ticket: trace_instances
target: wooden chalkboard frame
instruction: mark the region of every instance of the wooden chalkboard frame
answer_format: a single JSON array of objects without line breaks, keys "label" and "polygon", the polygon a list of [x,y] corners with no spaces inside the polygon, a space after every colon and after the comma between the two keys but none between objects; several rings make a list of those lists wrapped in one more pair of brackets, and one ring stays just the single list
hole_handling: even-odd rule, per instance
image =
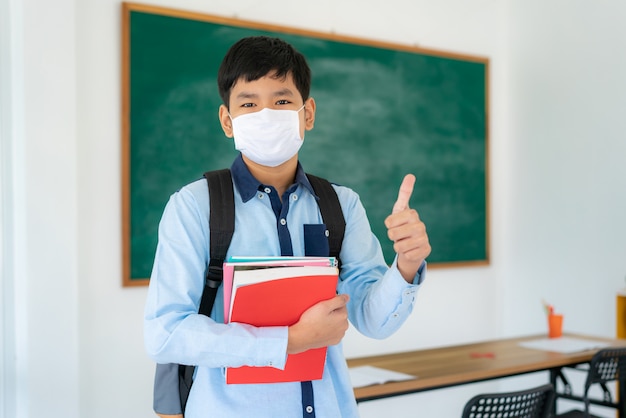
[{"label": "wooden chalkboard frame", "polygon": [[[484,65],[484,156],[484,173],[484,195],[482,219],[484,231],[484,255],[476,259],[458,260],[429,263],[430,268],[480,266],[488,265],[490,252],[489,243],[489,140],[489,60],[484,57],[427,49],[413,46],[373,40],[275,25],[154,6],[123,2],[122,7],[122,54],[121,83],[122,89],[121,122],[121,149],[122,229],[122,242],[123,286],[146,286],[150,279],[143,277],[131,277],[132,256],[131,251],[133,236],[131,229],[131,199],[133,191],[131,187],[132,164],[131,145],[131,77],[130,65],[131,59],[131,13],[135,12],[152,14],[204,22],[231,27],[251,29],[267,32],[292,35],[359,46],[386,49],[427,56],[445,58]],[[398,179],[394,179],[394,188],[396,183]],[[156,235],[156,224],[153,231]]]}]

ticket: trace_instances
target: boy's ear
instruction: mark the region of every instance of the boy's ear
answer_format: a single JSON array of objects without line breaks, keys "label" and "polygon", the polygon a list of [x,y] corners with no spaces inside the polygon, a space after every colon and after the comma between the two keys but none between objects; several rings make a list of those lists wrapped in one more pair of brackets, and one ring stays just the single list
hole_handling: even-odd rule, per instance
[{"label": "boy's ear", "polygon": [[309,97],[305,102],[304,114],[305,122],[305,130],[312,130],[314,126],[315,116],[316,104],[313,98]]},{"label": "boy's ear", "polygon": [[233,137],[232,121],[230,117],[229,112],[226,106],[223,103],[219,108],[219,118],[221,126],[224,132],[226,137],[231,138]]}]

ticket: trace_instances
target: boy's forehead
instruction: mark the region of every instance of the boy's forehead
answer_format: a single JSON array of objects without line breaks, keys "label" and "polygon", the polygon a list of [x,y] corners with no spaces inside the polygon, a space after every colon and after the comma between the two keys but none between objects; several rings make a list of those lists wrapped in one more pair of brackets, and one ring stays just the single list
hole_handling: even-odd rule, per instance
[{"label": "boy's forehead", "polygon": [[247,81],[247,75],[243,75],[239,77],[240,78],[235,81],[235,85],[241,82],[246,83],[257,81],[263,79],[268,79],[275,80],[281,82],[294,82],[293,76],[291,72],[287,72],[287,73],[278,77],[276,70],[271,70],[271,71],[255,80]]},{"label": "boy's forehead", "polygon": [[245,76],[240,77],[233,85],[231,91],[231,95],[242,90],[259,89],[278,89],[286,91],[290,90],[293,94],[298,93],[292,74],[288,73],[283,76],[276,76],[275,70],[256,80],[248,81]]}]

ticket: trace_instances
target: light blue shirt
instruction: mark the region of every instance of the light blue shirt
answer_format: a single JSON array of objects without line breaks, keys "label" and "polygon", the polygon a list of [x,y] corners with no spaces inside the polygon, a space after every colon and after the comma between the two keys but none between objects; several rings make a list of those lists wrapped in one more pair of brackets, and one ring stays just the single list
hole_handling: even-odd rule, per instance
[{"label": "light blue shirt", "polygon": [[[185,186],[169,198],[159,226],[159,239],[145,307],[144,337],[147,353],[155,362],[198,365],[185,414],[185,418],[224,417],[302,417],[302,396],[300,383],[225,385],[225,367],[252,366],[269,366],[284,368],[288,338],[288,327],[256,327],[235,323],[223,324],[223,296],[221,288],[218,292],[211,318],[197,314],[204,283],[205,270],[209,260],[209,199],[206,181],[202,179]],[[372,233],[366,214],[357,194],[348,188],[334,185],[347,223],[340,256],[342,267],[337,292],[350,295],[348,310],[350,323],[360,332],[369,337],[381,339],[389,336],[401,326],[413,309],[417,290],[425,275],[425,264],[421,267],[412,284],[408,284],[401,276],[394,262],[390,268],[385,263],[378,240]],[[272,187],[264,186],[253,178],[239,156],[231,168],[234,183],[235,211],[235,231],[227,256],[281,256],[281,249],[277,229],[281,223],[272,207],[271,194],[277,192]],[[313,381],[314,406],[316,418],[358,417],[358,411],[341,344],[328,348],[325,370],[321,380]],[[295,185],[283,197],[284,213],[294,255],[304,256],[303,225],[323,223],[311,186],[299,165]],[[388,202],[390,210],[394,202]]]}]

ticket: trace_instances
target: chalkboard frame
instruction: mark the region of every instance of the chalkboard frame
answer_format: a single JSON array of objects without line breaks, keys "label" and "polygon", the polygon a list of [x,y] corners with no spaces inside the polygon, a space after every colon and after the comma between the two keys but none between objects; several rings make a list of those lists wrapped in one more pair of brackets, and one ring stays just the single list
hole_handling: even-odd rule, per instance
[{"label": "chalkboard frame", "polygon": [[121,120],[121,140],[122,240],[122,286],[146,286],[149,282],[149,278],[141,277],[131,277],[131,245],[133,237],[131,229],[131,143],[131,76],[130,66],[131,58],[131,13],[136,12],[160,15],[227,26],[300,36],[323,40],[392,50],[427,56],[440,57],[476,63],[484,64],[484,122],[484,249],[484,256],[479,259],[430,263],[429,268],[484,266],[490,264],[489,162],[489,59],[485,57],[424,48],[415,46],[315,31],[219,16],[169,8],[134,3],[122,2],[122,26],[121,49],[122,53],[121,84],[122,89]]}]

